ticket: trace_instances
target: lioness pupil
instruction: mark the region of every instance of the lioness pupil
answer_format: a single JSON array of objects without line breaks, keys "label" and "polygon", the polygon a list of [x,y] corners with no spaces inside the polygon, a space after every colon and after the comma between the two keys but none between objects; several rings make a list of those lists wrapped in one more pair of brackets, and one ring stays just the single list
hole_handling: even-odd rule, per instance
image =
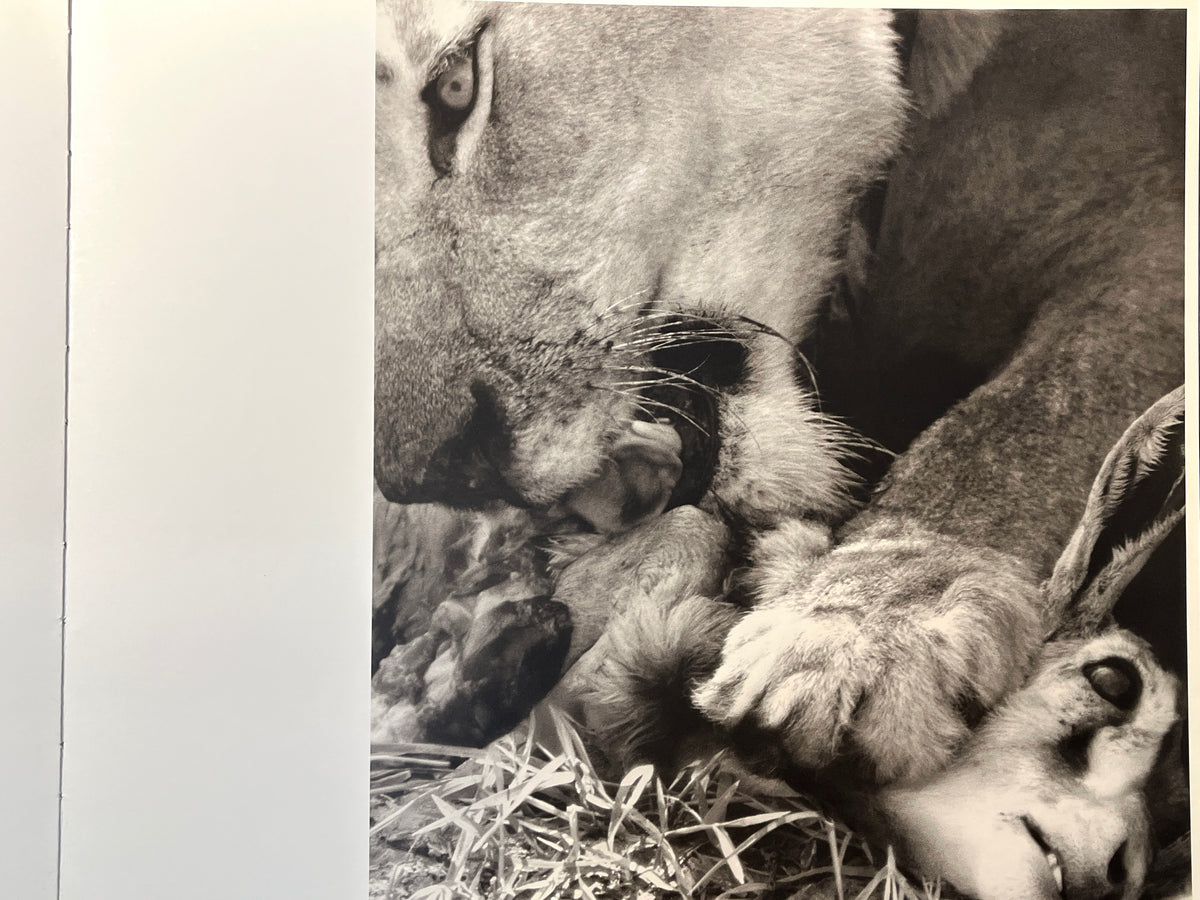
[{"label": "lioness pupil", "polygon": [[469,59],[459,62],[449,70],[441,75],[438,80],[438,97],[448,108],[458,111],[467,109],[473,99],[473,74]]}]

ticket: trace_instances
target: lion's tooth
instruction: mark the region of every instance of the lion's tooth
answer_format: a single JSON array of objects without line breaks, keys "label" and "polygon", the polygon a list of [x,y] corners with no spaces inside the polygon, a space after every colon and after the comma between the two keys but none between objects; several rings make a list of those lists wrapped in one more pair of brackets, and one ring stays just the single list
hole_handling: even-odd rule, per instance
[{"label": "lion's tooth", "polygon": [[677,431],[670,424],[657,420],[653,423],[635,420],[630,425],[631,431],[638,436],[668,452],[678,455],[682,450],[682,442]]},{"label": "lion's tooth", "polygon": [[1063,888],[1063,875],[1061,865],[1057,856],[1053,851],[1046,851],[1044,855],[1049,866],[1057,888],[1061,895]]},{"label": "lion's tooth", "polygon": [[566,507],[589,522],[601,534],[615,534],[629,530],[663,512],[682,473],[682,439],[671,425],[639,421],[629,423],[628,430],[617,437],[596,476],[570,493],[563,502]]}]

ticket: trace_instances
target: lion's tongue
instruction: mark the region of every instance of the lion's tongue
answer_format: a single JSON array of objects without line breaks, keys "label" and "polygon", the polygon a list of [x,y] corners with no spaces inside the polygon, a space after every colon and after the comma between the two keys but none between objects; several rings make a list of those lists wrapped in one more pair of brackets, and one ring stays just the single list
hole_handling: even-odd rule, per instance
[{"label": "lion's tongue", "polygon": [[635,421],[616,442],[598,477],[574,491],[566,498],[565,505],[572,511],[588,521],[598,532],[609,533],[626,531],[662,513],[682,472],[681,454],[682,442],[677,432],[669,424]]}]

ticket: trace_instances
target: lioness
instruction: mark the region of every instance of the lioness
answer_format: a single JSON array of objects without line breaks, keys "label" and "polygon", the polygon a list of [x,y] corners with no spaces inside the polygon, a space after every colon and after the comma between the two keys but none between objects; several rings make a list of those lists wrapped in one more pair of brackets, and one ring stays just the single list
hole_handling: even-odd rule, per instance
[{"label": "lioness", "polygon": [[[971,722],[1024,682],[1043,640],[1038,587],[1067,541],[1102,455],[1139,411],[1182,379],[1182,12],[968,14],[930,11],[905,19],[903,45],[885,11],[629,8],[380,0],[377,62],[376,481],[389,500],[481,505],[496,500],[577,513],[605,533],[647,526],[668,508],[695,503],[755,540],[755,607],[732,631],[715,674],[696,695],[711,722],[771,731],[797,767],[819,770],[849,763],[879,784],[916,781],[940,771],[966,740]],[[844,462],[853,435],[821,412],[793,346],[816,336],[820,368],[881,437],[902,443],[934,417],[837,551],[812,566],[807,522],[838,523],[854,509],[854,477]],[[916,372],[922,421],[891,416],[891,402]],[[870,188],[887,171],[882,206]]]},{"label": "lioness", "polygon": [[[1030,599],[1078,517],[1079,501],[1106,447],[1149,401],[1182,380],[1182,13],[1031,13],[988,16],[927,12],[917,21],[904,90],[890,14],[878,11],[621,8],[381,0],[377,68],[376,480],[389,500],[568,506],[612,531],[640,523],[666,507],[695,502],[758,530],[803,517],[837,519],[850,510],[849,476],[837,454],[845,433],[818,412],[791,352],[823,307],[854,238],[854,201],[893,160],[866,320],[891,369],[939,355],[990,377],[921,437],[833,570],[793,583],[786,529],[759,561],[770,610],[747,620],[703,702],[716,718],[779,725],[798,760],[824,766],[851,740],[883,781],[939,768],[965,731],[962,709],[988,707],[1022,680],[1039,639]],[[813,608],[869,596],[866,622],[812,630]],[[965,627],[936,636],[920,625],[921,609],[949,606]],[[771,643],[740,640],[770,617]]]}]

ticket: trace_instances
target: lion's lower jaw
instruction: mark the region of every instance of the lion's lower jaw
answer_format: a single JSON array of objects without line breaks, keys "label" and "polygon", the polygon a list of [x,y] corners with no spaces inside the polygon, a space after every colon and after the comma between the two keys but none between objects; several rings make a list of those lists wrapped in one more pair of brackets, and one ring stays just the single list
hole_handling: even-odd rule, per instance
[{"label": "lion's lower jaw", "polygon": [[837,521],[852,511],[851,489],[856,478],[838,459],[853,436],[843,427],[818,413],[809,397],[797,387],[788,390],[750,391],[723,398],[719,417],[723,425],[720,450],[708,499],[716,509],[755,529],[771,528],[788,519],[808,516]]}]

